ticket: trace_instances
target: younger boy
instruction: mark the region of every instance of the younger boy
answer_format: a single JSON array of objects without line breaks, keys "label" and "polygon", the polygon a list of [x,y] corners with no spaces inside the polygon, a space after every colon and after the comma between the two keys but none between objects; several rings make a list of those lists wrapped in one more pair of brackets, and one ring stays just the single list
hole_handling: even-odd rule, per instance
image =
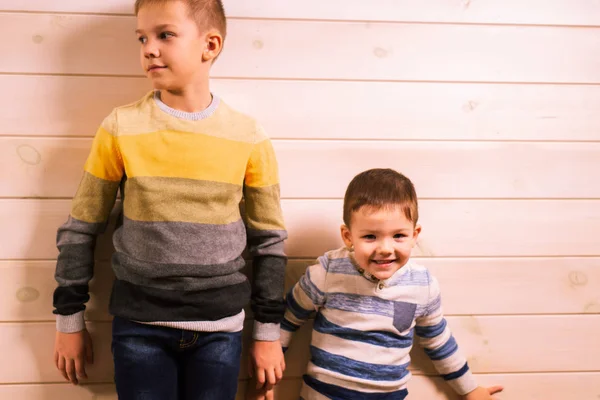
[{"label": "younger boy", "polygon": [[341,235],[346,247],[328,252],[309,268],[287,296],[287,308],[282,326],[281,344],[287,347],[294,332],[304,323],[312,312],[316,311],[310,349],[311,355],[300,396],[305,400],[336,399],[404,399],[408,393],[406,386],[411,375],[408,369],[410,358],[409,354],[415,333],[439,373],[458,394],[469,400],[492,399],[491,394],[500,391],[501,387],[486,388],[478,387],[443,317],[438,282],[427,269],[409,258],[422,228],[418,224],[418,208],[416,192],[410,180],[401,174],[389,169],[372,169],[359,174],[350,183],[345,194]]},{"label": "younger boy", "polygon": [[[258,380],[273,385],[280,378],[284,367],[278,327],[283,315],[284,241],[287,237],[279,202],[278,167],[271,143],[255,120],[235,111],[209,91],[209,70],[222,48],[226,32],[226,20],[221,0],[136,0],[135,9],[142,67],[156,89],[135,103],[114,109],[97,131],[68,220],[58,231],[57,244],[60,251],[56,272],[58,287],[53,295],[57,325],[55,363],[65,378],[75,384],[86,376],[85,363],[91,361],[91,340],[85,328],[84,311],[88,298],[88,282],[93,276],[95,237],[103,231],[120,187],[123,209],[112,240],[116,251],[111,262],[116,276],[110,302],[110,312],[114,315],[112,344],[117,392],[121,400],[235,399],[241,352],[241,332],[244,321],[244,306],[251,297],[255,319],[252,352]],[[247,244],[253,258],[253,288],[241,271],[245,264],[242,254]],[[245,221],[241,218],[240,203],[244,199]]]}]

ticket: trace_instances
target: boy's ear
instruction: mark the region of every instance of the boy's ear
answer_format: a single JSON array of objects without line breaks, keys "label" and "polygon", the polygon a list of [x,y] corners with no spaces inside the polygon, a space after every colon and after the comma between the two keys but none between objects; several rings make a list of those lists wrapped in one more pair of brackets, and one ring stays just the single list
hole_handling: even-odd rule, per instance
[{"label": "boy's ear", "polygon": [[420,235],[421,231],[422,230],[421,225],[417,224],[414,229],[413,236],[413,238],[415,242],[415,244],[417,240],[419,235]]},{"label": "boy's ear", "polygon": [[215,30],[210,30],[206,35],[206,47],[203,53],[203,61],[211,61],[215,59],[220,53],[222,49],[223,43],[223,37],[219,32]]},{"label": "boy's ear", "polygon": [[342,224],[340,228],[341,236],[344,243],[347,248],[352,248],[353,244],[352,245],[351,234],[349,228],[344,224]]}]

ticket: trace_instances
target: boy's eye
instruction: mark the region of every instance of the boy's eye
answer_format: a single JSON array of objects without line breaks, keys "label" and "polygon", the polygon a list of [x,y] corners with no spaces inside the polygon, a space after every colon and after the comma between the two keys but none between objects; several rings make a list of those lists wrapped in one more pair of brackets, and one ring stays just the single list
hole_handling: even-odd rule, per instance
[{"label": "boy's eye", "polygon": [[402,234],[395,234],[394,237],[396,239],[400,239],[406,237],[406,235]]},{"label": "boy's eye", "polygon": [[143,44],[145,43],[147,39],[144,37],[138,37],[138,41]]},{"label": "boy's eye", "polygon": [[159,37],[162,40],[167,39],[174,36],[174,34],[170,32],[164,32],[160,34]]},{"label": "boy's eye", "polygon": [[372,235],[371,234],[363,236],[364,239],[370,240],[374,240],[376,238],[375,235]]}]

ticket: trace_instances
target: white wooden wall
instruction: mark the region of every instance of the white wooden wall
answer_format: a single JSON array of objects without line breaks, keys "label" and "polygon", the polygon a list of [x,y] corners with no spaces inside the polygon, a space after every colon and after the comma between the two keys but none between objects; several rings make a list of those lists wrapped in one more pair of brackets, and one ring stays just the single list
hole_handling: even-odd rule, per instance
[{"label": "white wooden wall", "polygon": [[[225,0],[231,24],[225,51],[215,67],[212,88],[231,104],[259,118],[274,141],[281,168],[283,206],[290,236],[286,249],[291,258],[287,279],[288,286],[298,279],[309,260],[340,244],[341,200],[346,184],[359,170],[384,166],[394,167],[413,178],[421,198],[423,233],[417,253],[440,279],[451,326],[482,384],[505,384],[504,400],[592,400],[600,396],[600,0],[372,0]],[[87,386],[77,388],[64,384],[52,361],[54,327],[51,302],[57,226],[65,221],[95,129],[112,107],[135,100],[149,89],[138,64],[131,0],[0,0],[0,321],[0,398],[26,400],[115,399],[110,350],[110,317],[106,311],[111,275],[109,264],[110,240],[102,237],[89,314],[97,358]],[[447,388],[438,380],[420,352],[415,350],[415,378],[409,388],[414,399],[446,399]],[[297,399],[310,326],[306,326],[289,355],[287,375],[279,391],[279,399]],[[240,374],[240,393],[246,382],[246,370]]]}]

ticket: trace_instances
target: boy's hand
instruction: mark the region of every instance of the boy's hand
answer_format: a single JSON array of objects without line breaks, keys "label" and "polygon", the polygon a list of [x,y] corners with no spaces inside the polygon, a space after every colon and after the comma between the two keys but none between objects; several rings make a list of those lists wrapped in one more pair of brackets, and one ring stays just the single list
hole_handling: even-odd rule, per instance
[{"label": "boy's hand", "polygon": [[68,333],[56,332],[54,355],[55,364],[66,380],[77,386],[81,378],[87,379],[85,368],[86,363],[93,364],[93,359],[92,340],[87,330],[74,333]]},{"label": "boy's hand", "polygon": [[245,396],[245,400],[274,400],[274,389],[267,390],[263,388],[261,389],[257,389],[255,383],[254,385],[252,381],[248,384]]},{"label": "boy's hand", "polygon": [[464,396],[465,400],[494,400],[493,394],[503,391],[503,386],[494,386],[486,388],[480,386],[473,391]]},{"label": "boy's hand", "polygon": [[249,372],[251,377],[255,374],[257,390],[263,388],[268,391],[272,389],[282,378],[285,367],[284,355],[281,347],[280,340],[274,341],[253,341],[250,351],[251,358]]}]

